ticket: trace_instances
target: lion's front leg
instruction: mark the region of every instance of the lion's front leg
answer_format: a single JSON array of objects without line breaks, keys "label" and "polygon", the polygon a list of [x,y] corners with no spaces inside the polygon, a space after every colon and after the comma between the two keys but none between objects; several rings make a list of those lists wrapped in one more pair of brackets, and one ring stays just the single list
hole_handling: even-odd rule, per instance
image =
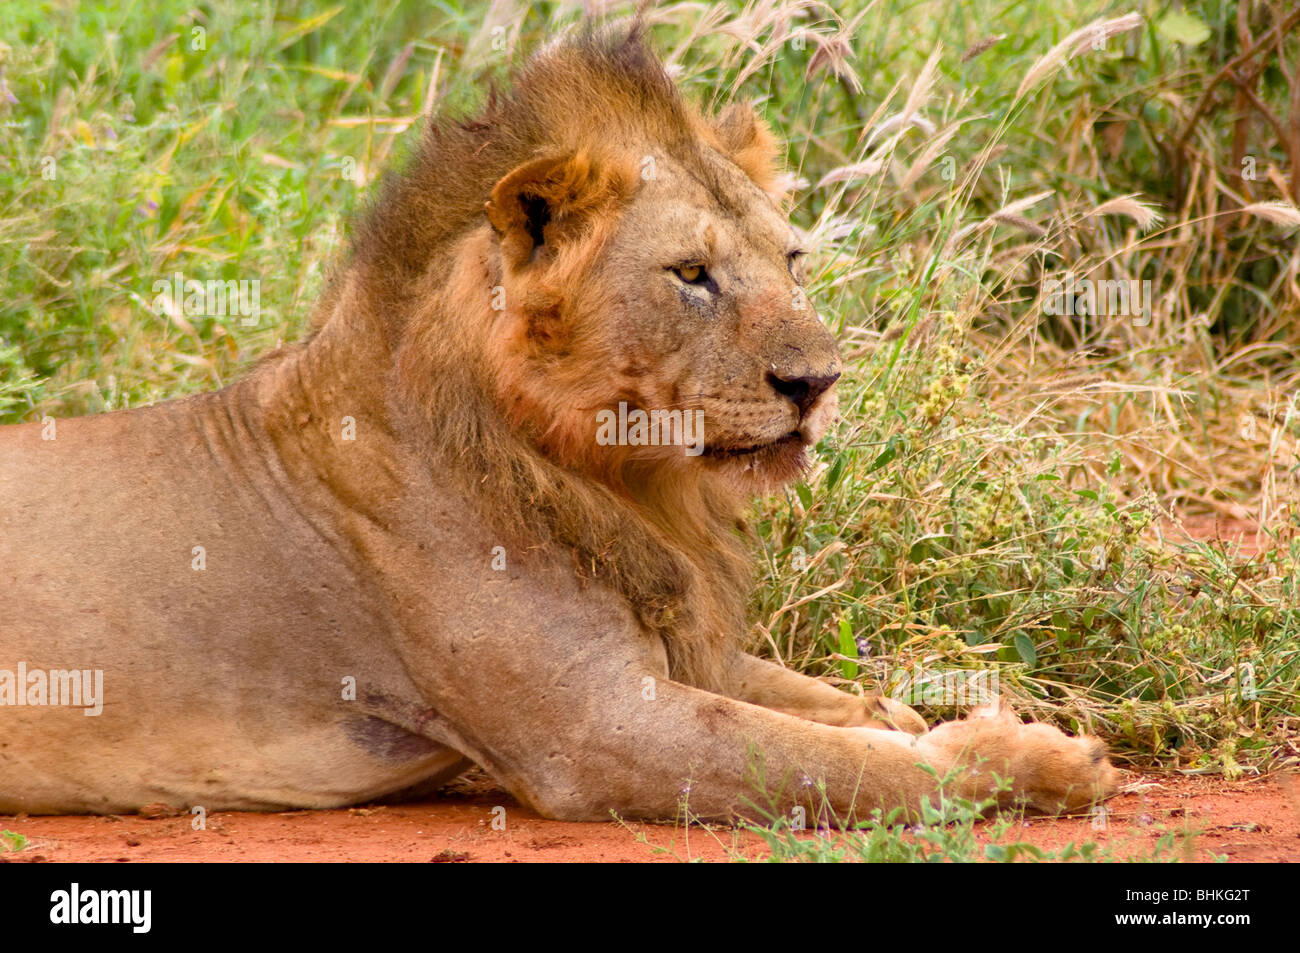
[{"label": "lion's front leg", "polygon": [[[900,807],[917,817],[922,799],[935,793],[936,781],[957,769],[965,795],[980,800],[996,793],[991,770],[964,769],[968,741],[974,741],[974,758],[989,757],[998,772],[1026,770],[1016,783],[1040,804],[1049,801],[1056,781],[1076,773],[1045,771],[1043,759],[1002,757],[1021,753],[1014,742],[1023,726],[1006,723],[964,737],[949,725],[918,737],[904,731],[832,725],[679,683],[670,677],[663,643],[647,634],[618,596],[595,587],[581,588],[565,567],[543,565],[532,571],[491,573],[458,581],[462,601],[455,616],[423,599],[394,600],[398,651],[420,697],[420,719],[412,728],[478,762],[525,804],[554,819],[655,818],[678,817],[683,802],[695,817],[757,816],[798,805],[827,808],[840,820],[864,818],[872,809]],[[733,674],[745,695],[827,718],[848,716],[861,700],[760,662],[740,659]],[[1081,757],[1078,789],[1105,791],[1108,764]],[[407,581],[404,592],[416,592],[438,573],[434,566]]]},{"label": "lion's front leg", "polygon": [[925,722],[912,708],[880,694],[861,698],[835,688],[815,678],[798,673],[777,664],[746,653],[736,653],[731,672],[733,680],[729,696],[746,702],[822,724],[844,727],[862,727],[899,730],[914,735],[922,734],[928,729]]}]

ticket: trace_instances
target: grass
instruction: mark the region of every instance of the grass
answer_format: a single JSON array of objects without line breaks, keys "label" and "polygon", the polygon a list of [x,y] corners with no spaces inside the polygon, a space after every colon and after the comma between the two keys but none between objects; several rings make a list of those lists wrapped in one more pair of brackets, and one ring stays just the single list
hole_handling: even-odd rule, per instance
[{"label": "grass", "polygon": [[[1300,289],[1291,140],[1300,141],[1300,116],[1287,113],[1300,47],[1293,26],[1255,58],[1249,94],[1209,79],[1284,19],[1285,4],[1192,3],[1180,21],[1164,3],[853,1],[729,3],[654,7],[654,33],[689,94],[706,102],[752,99],[789,144],[794,220],[810,234],[814,301],[843,342],[842,425],[822,445],[807,481],[754,508],[761,560],[753,642],[765,653],[856,690],[902,690],[904,673],[988,672],[1023,713],[1103,736],[1126,763],[1230,776],[1300,763],[1300,585],[1297,581]],[[577,16],[581,4],[431,2],[71,3],[12,0],[0,7],[0,269],[0,423],[129,407],[223,385],[275,342],[299,335],[346,228],[379,170],[400,157],[428,111],[472,107],[515,48],[529,49]],[[178,272],[192,278],[261,281],[259,321],[155,313],[153,284]],[[1043,282],[1063,274],[1150,282],[1149,314],[1048,315]],[[1258,552],[1180,535],[1180,518],[1241,519],[1258,528]],[[1075,30],[1136,11],[1142,19],[1100,45],[1064,43]],[[961,714],[942,698],[918,703],[930,719]]]},{"label": "grass", "polygon": [[[759,839],[766,851],[765,862],[790,863],[958,863],[981,862],[1004,863],[1031,862],[1088,863],[1141,862],[1175,862],[1196,856],[1189,841],[1172,832],[1164,833],[1146,849],[1119,854],[1092,841],[1072,842],[1052,851],[1019,838],[1018,829],[1024,821],[1014,813],[1004,812],[985,822],[993,802],[976,803],[940,795],[921,804],[921,822],[911,825],[899,824],[896,812],[886,817],[875,811],[872,818],[846,833],[795,829],[786,816],[768,818],[764,824],[746,824],[741,827]],[[729,853],[733,861],[748,860],[752,853],[733,848]]]},{"label": "grass", "polygon": [[[884,814],[877,808],[866,820],[846,825],[835,819],[821,792],[811,791],[808,806],[785,815],[761,783],[754,786],[756,801],[750,801],[749,812],[757,818],[723,830],[702,824],[683,802],[680,811],[684,841],[663,846],[652,845],[646,834],[614,818],[654,854],[685,862],[698,859],[698,847],[692,848],[691,839],[710,838],[732,862],[803,863],[1006,863],[1029,862],[1091,863],[1172,863],[1197,859],[1196,837],[1191,832],[1167,831],[1142,848],[1117,849],[1091,841],[1069,842],[1057,849],[1047,849],[1021,838],[1021,828],[1031,826],[1020,811],[1004,810],[992,815],[995,798],[976,803],[947,793],[948,778],[938,779],[938,793],[922,801],[919,821],[903,822],[901,808]],[[1010,780],[999,779],[999,791],[1010,790]],[[1226,857],[1209,855],[1211,862],[1222,862]]]}]

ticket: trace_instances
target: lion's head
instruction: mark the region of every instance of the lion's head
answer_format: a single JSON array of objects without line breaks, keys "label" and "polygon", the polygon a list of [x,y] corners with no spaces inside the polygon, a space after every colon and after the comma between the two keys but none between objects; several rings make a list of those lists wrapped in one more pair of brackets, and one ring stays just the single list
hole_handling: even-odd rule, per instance
[{"label": "lion's head", "polygon": [[715,476],[744,479],[749,489],[786,481],[803,467],[805,447],[819,440],[834,409],[833,386],[841,371],[834,340],[819,320],[801,285],[804,248],[783,213],[734,157],[769,137],[747,109],[732,109],[717,123],[694,120],[674,142],[625,136],[616,144],[585,143],[570,151],[531,160],[497,183],[486,208],[499,254],[500,284],[505,306],[498,319],[496,369],[503,399],[512,401],[515,418],[565,461],[608,471],[610,463],[656,462],[660,468],[696,468]]},{"label": "lion's head", "polygon": [[[820,438],[834,412],[834,383],[841,369],[834,343],[801,286],[805,249],[772,194],[777,143],[750,107],[736,104],[711,117],[687,105],[635,29],[573,36],[538,53],[512,82],[510,92],[468,123],[434,125],[408,176],[390,189],[385,214],[372,238],[421,275],[430,267],[452,270],[467,307],[477,306],[492,386],[511,421],[554,460],[611,478],[669,468],[701,477],[741,478],[745,492],[785,482],[802,469],[806,447]],[[637,432],[638,410],[654,425],[650,434]],[[439,252],[452,245],[454,266]]]},{"label": "lion's head", "polygon": [[404,172],[390,179],[354,243],[354,269],[365,299],[383,314],[406,400],[430,421],[430,451],[501,526],[528,526],[545,540],[562,542],[627,595],[649,624],[667,633],[677,669],[706,684],[719,647],[741,631],[749,564],[734,532],[745,498],[795,477],[835,412],[833,385],[841,372],[836,346],[801,287],[804,249],[775,197],[776,141],[748,106],[733,106],[711,116],[688,105],[635,27],[573,35],[541,51],[472,120],[436,120]]},{"label": "lion's head", "polygon": [[835,408],[833,389],[841,367],[835,344],[801,287],[805,247],[767,190],[772,140],[750,109],[736,106],[710,122],[673,102],[681,112],[670,138],[657,126],[605,131],[596,117],[573,138],[516,167],[495,185],[485,208],[493,231],[489,254],[502,302],[494,348],[499,395],[511,405],[512,418],[561,461],[603,473],[695,471],[700,478],[725,477],[753,491],[786,481],[802,470],[806,447],[820,439]]}]

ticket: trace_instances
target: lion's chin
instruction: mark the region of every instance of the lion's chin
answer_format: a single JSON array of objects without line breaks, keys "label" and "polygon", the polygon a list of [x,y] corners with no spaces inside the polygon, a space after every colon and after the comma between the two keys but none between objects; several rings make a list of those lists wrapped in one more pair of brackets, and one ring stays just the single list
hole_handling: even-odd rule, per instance
[{"label": "lion's chin", "polygon": [[772,489],[786,484],[797,478],[807,469],[808,463],[806,438],[798,432],[791,432],[775,440],[755,445],[732,447],[707,447],[703,455],[716,470],[756,490]]}]

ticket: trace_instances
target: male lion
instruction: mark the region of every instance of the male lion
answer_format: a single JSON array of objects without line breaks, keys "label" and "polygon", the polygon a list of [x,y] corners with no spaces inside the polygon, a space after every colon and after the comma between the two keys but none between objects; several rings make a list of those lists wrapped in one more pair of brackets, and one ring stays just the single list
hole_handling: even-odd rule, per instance
[{"label": "male lion", "polygon": [[[881,698],[864,700],[740,651],[749,572],[738,525],[746,498],[795,477],[834,413],[837,346],[799,290],[800,243],[772,197],[775,142],[749,108],[734,106],[710,118],[687,106],[635,27],[574,35],[541,51],[474,120],[435,122],[405,172],[388,181],[319,307],[311,339],[276,353],[226,389],[158,406],[0,430],[0,670],[103,672],[102,713],[52,706],[29,686],[0,680],[0,812],[125,812],[156,801],[211,810],[325,808],[432,790],[476,762],[540,814],[562,819],[675,816],[686,785],[694,814],[723,818],[744,809],[757,756],[787,805],[813,780],[841,819],[877,806],[915,808],[943,774],[971,798],[994,794],[993,773],[1015,778],[1011,799],[1048,811],[1078,808],[1111,791],[1116,777],[1100,742],[1020,722],[1002,707],[930,731],[912,710]],[[601,410],[702,411],[704,450],[596,440]]]}]

